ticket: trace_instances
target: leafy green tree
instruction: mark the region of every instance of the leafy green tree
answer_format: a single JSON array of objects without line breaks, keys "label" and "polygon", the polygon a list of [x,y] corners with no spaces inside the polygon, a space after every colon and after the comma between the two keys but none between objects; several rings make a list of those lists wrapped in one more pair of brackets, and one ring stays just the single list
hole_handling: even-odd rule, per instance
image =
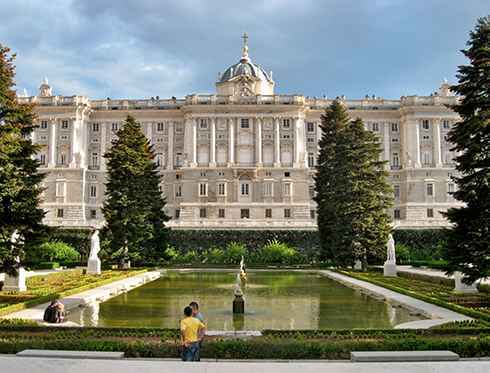
[{"label": "leafy green tree", "polygon": [[448,135],[449,141],[454,144],[453,151],[457,152],[456,163],[456,169],[460,172],[460,176],[453,178],[458,187],[453,196],[466,205],[462,207],[449,209],[446,216],[453,225],[452,229],[448,231],[447,249],[445,253],[449,272],[460,271],[465,275],[464,281],[468,283],[490,275],[490,15],[478,20],[475,28],[470,34],[470,39],[467,44],[468,48],[461,52],[469,59],[470,64],[459,67],[457,76],[459,84],[451,87],[452,91],[462,96],[458,105],[452,107],[460,115],[461,119],[451,130]]},{"label": "leafy green tree", "polygon": [[323,259],[329,259],[340,265],[349,265],[359,258],[366,267],[368,257],[378,257],[382,255],[391,227],[387,210],[392,204],[392,191],[387,179],[387,173],[384,168],[385,162],[379,160],[382,151],[377,136],[365,129],[362,120],[350,121],[347,111],[341,102],[335,100],[322,117],[320,148],[315,185],[316,192],[315,199],[318,211],[318,225],[321,241]]},{"label": "leafy green tree", "polygon": [[[18,103],[14,85],[15,69],[14,65],[15,55],[11,54],[8,48],[0,45],[0,272],[4,271],[9,274],[16,275],[28,250],[39,244],[47,230],[42,221],[45,213],[40,207],[41,183],[44,176],[38,172],[39,163],[35,157],[38,147],[32,143],[30,136],[35,127],[34,122],[35,117],[32,105]],[[16,230],[20,238],[15,243],[11,243],[11,237]]]},{"label": "leafy green tree", "polygon": [[103,209],[106,225],[102,232],[109,244],[107,250],[112,258],[122,263],[128,260],[153,259],[163,256],[167,243],[168,228],[164,227],[169,218],[164,211],[166,201],[159,189],[161,178],[154,160],[155,156],[154,150],[142,131],[139,123],[133,117],[128,116],[123,126],[117,133],[117,138],[113,141],[111,149],[104,155],[107,159],[108,179],[106,186],[106,197]]}]

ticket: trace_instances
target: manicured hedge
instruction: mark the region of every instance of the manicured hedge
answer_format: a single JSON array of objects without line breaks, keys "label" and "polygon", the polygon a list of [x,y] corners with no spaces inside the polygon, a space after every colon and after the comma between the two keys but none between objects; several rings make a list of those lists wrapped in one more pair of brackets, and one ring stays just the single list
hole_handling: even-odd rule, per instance
[{"label": "manicured hedge", "polygon": [[[453,333],[449,330],[408,331],[404,330],[376,331],[319,331],[325,333],[314,335],[315,331],[292,331],[288,332],[268,331],[265,336],[242,339],[207,338],[201,352],[201,358],[226,359],[348,359],[351,351],[408,350],[451,350],[465,357],[481,357],[490,355],[490,339],[487,329],[467,329],[463,334],[463,328]],[[123,351],[126,357],[144,357],[175,358],[179,357],[178,331],[170,329],[154,329],[66,328],[28,327],[18,326],[0,327],[0,353],[14,353],[26,349],[88,350],[97,351]]]}]

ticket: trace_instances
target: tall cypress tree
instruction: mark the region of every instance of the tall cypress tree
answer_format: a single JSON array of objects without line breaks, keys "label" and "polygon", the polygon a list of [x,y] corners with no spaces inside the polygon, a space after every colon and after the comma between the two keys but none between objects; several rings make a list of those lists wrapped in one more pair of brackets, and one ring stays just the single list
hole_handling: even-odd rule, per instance
[{"label": "tall cypress tree", "polygon": [[108,179],[106,186],[106,196],[103,209],[104,216],[107,223],[103,230],[103,235],[109,240],[109,250],[112,257],[121,263],[128,260],[151,259],[162,255],[167,242],[167,229],[164,223],[170,219],[164,212],[165,200],[159,189],[161,179],[154,161],[155,155],[153,148],[142,131],[139,123],[132,117],[128,116],[123,126],[117,133],[117,138],[113,141],[111,149],[104,155],[107,159]]},{"label": "tall cypress tree", "polygon": [[[30,136],[35,127],[34,122],[35,117],[31,105],[18,103],[14,87],[15,68],[14,63],[15,55],[10,54],[10,50],[0,44],[0,270],[12,275],[16,275],[18,269],[21,265],[27,250],[40,242],[48,228],[41,223],[45,213],[40,207],[41,183],[44,176],[38,172],[39,163],[35,157],[38,147],[32,143]],[[15,244],[11,242],[11,236],[16,230],[20,237]]]},{"label": "tall cypress tree", "polygon": [[465,281],[469,283],[490,275],[490,15],[478,20],[475,28],[470,34],[470,39],[467,44],[469,48],[461,51],[470,61],[469,65],[459,66],[457,76],[459,84],[451,87],[452,91],[462,96],[460,103],[452,108],[461,116],[461,121],[452,128],[448,135],[449,139],[454,145],[452,150],[458,152],[456,159],[456,168],[462,176],[453,178],[458,187],[453,196],[458,200],[465,203],[465,207],[448,209],[447,217],[453,226],[449,233],[446,255],[449,271],[461,271],[465,276]]},{"label": "tall cypress tree", "polygon": [[323,258],[332,260],[339,265],[351,265],[357,259],[361,260],[366,266],[368,257],[382,256],[390,228],[390,219],[386,211],[392,204],[392,192],[387,180],[387,173],[384,169],[385,162],[379,160],[382,151],[377,137],[369,131],[365,130],[361,120],[350,121],[344,105],[335,100],[322,117],[322,133],[317,170],[315,178],[316,201],[318,212],[318,225],[321,241]]}]

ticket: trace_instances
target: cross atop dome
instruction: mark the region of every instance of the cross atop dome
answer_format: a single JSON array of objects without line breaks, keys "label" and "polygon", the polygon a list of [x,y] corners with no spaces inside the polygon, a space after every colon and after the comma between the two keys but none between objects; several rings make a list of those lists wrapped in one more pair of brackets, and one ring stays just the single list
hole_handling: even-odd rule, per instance
[{"label": "cross atop dome", "polygon": [[242,61],[249,61],[248,48],[248,34],[245,32],[242,37],[243,41],[242,56]]}]

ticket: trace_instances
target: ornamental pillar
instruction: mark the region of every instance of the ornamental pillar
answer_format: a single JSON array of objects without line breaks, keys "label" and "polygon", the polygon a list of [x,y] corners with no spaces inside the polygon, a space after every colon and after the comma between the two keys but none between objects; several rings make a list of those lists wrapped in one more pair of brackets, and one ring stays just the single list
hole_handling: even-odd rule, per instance
[{"label": "ornamental pillar", "polygon": [[212,117],[210,121],[211,121],[210,148],[210,159],[209,166],[211,167],[215,167],[216,165],[216,118]]},{"label": "ornamental pillar", "polygon": [[280,144],[280,119],[278,118],[274,118],[274,167],[281,167],[281,163]]},{"label": "ornamental pillar", "polygon": [[57,146],[56,142],[57,138],[56,139],[57,125],[56,120],[51,120],[50,122],[49,143],[49,156],[48,167],[55,167],[57,162],[56,157],[57,157],[56,150],[56,146]]},{"label": "ornamental pillar", "polygon": [[173,147],[174,143],[174,122],[170,121],[167,126],[168,130],[168,134],[167,155],[167,170],[173,170],[174,163],[173,154],[174,156],[174,151]]},{"label": "ornamental pillar", "polygon": [[228,166],[230,166],[234,165],[235,161],[235,145],[234,136],[235,130],[234,132],[235,127],[235,123],[236,119],[235,118],[231,118],[227,120],[228,122],[228,132],[229,136],[228,145]]},{"label": "ornamental pillar", "polygon": [[432,124],[433,136],[433,155],[434,159],[435,167],[442,167],[441,148],[441,140],[440,121],[438,121],[434,120]]},{"label": "ornamental pillar", "polygon": [[262,118],[256,118],[256,139],[255,143],[256,151],[256,166],[261,168],[262,164],[262,150],[263,152],[262,145]]}]

